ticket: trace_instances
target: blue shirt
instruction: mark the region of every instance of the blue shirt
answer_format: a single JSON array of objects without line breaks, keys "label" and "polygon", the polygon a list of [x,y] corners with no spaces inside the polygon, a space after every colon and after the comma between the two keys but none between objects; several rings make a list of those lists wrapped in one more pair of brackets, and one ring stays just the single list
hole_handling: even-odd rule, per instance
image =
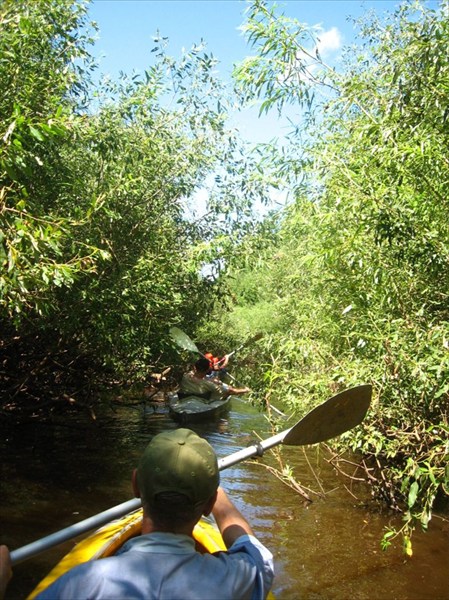
[{"label": "blue shirt", "polygon": [[211,554],[202,554],[196,551],[194,541],[190,536],[159,532],[154,532],[134,538],[125,544],[115,556],[87,562],[76,567],[65,574],[37,596],[36,600],[138,599],[147,600],[261,600],[266,598],[273,582],[273,556],[254,536],[242,535],[228,550]]}]

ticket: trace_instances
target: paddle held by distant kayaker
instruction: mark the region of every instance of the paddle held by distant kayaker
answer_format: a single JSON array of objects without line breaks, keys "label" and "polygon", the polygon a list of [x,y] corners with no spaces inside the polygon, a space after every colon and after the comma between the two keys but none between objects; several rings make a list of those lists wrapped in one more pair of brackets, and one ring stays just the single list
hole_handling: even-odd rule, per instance
[{"label": "paddle held by distant kayaker", "polygon": [[[219,472],[216,454],[208,442],[189,429],[178,429],[156,435],[146,448],[132,479],[135,495],[141,498],[143,507],[142,534],[127,541],[114,556],[86,562],[71,569],[35,598],[40,600],[75,599],[121,599],[129,598],[147,600],[177,599],[190,600],[237,600],[241,599],[264,600],[271,588],[273,577],[273,556],[256,538],[249,524],[219,485]],[[196,550],[192,531],[202,515],[213,514],[227,549],[213,554],[203,554]]]}]

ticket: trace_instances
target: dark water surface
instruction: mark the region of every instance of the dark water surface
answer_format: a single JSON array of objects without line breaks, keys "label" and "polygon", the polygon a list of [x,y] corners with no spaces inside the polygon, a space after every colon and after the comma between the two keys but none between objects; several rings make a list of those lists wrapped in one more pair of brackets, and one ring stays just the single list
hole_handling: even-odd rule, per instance
[{"label": "dark water surface", "polygon": [[[428,534],[416,532],[413,537],[413,559],[405,559],[399,544],[382,553],[380,540],[387,525],[401,525],[400,517],[377,512],[364,485],[352,486],[352,496],[345,487],[350,483],[329,466],[318,446],[306,448],[282,447],[283,464],[292,468],[301,484],[318,492],[317,476],[326,494],[324,499],[313,494],[313,503],[309,504],[272,474],[266,466],[280,467],[270,452],[257,462],[247,461],[222,471],[222,483],[252,525],[258,536],[274,553],[276,576],[273,590],[277,599],[348,599],[449,600],[449,522],[432,518]],[[0,499],[1,542],[14,549],[132,498],[130,475],[146,443],[157,432],[178,427],[166,414],[128,408],[107,413],[95,422],[79,419],[58,425],[29,424],[0,430],[1,466]],[[220,458],[256,441],[255,431],[263,438],[271,436],[265,416],[235,398],[226,421],[190,427],[209,440]],[[23,599],[60,558],[74,545],[72,540],[14,567],[14,575],[5,599]]]}]

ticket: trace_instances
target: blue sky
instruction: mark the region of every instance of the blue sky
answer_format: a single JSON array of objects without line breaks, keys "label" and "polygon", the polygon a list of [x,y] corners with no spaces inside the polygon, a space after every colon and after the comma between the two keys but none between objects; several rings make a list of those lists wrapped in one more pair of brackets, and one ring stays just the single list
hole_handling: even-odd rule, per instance
[{"label": "blue sky", "polygon": [[[90,9],[91,19],[97,22],[99,29],[98,39],[93,51],[100,65],[100,72],[116,79],[121,70],[130,76],[135,71],[143,73],[153,60],[151,50],[154,46],[153,37],[157,31],[169,39],[168,53],[176,58],[180,56],[183,48],[188,48],[204,39],[208,49],[220,62],[217,69],[222,80],[230,79],[233,64],[251,53],[239,28],[244,21],[244,12],[247,5],[244,0],[93,0]],[[301,22],[320,27],[320,52],[326,62],[331,64],[337,62],[343,46],[354,44],[356,30],[350,17],[357,18],[372,9],[378,14],[392,11],[400,4],[399,0],[278,0],[279,9],[288,16],[296,18]],[[234,115],[230,124],[238,128],[242,137],[253,143],[266,143],[287,134],[289,128],[287,119],[279,120],[275,111],[261,119],[258,115],[258,108],[254,107]],[[203,206],[208,193],[203,187],[195,196],[197,205]],[[273,197],[274,202],[284,204],[285,195],[276,193]],[[435,7],[439,2],[427,2]]]},{"label": "blue sky", "polygon": [[[234,62],[242,59],[250,50],[238,28],[243,22],[246,2],[241,0],[94,0],[90,10],[91,17],[100,27],[100,38],[96,45],[96,55],[101,58],[102,70],[114,76],[121,70],[129,73],[134,69],[142,72],[151,60],[152,36],[158,31],[170,39],[170,51],[173,56],[179,55],[183,47],[188,48],[202,38],[206,41],[209,49],[221,63],[220,70],[222,75],[229,76]],[[330,44],[350,44],[353,40],[354,29],[347,16],[359,16],[371,8],[381,12],[391,9],[399,3],[395,0],[377,0],[373,1],[351,0],[279,0],[278,4],[286,14],[310,25],[320,25]]]},{"label": "blue sky", "polygon": [[[143,73],[152,60],[153,36],[158,31],[170,40],[168,51],[174,57],[180,56],[183,48],[187,49],[202,39],[207,43],[207,48],[220,62],[217,69],[222,79],[229,79],[233,64],[252,52],[238,27],[244,22],[245,0],[94,0],[90,9],[90,16],[98,25],[100,30],[94,53],[100,63],[100,71],[115,79],[121,70],[129,75],[134,71]],[[347,17],[358,17],[373,8],[378,14],[395,8],[399,2],[395,0],[376,0],[372,1],[352,0],[279,0],[278,5],[287,16],[294,17],[302,22],[321,27],[321,54],[330,62],[337,57],[343,45],[349,45],[354,42],[354,25]],[[250,142],[266,142],[286,132],[285,123],[280,123],[274,114],[259,121],[257,108],[235,117],[234,123]]]}]

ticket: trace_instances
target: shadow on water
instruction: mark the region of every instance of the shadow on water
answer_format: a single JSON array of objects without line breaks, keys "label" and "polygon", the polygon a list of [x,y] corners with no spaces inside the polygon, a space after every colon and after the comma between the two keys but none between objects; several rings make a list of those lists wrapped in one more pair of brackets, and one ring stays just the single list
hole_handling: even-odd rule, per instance
[{"label": "shadow on water", "polygon": [[[275,557],[276,577],[273,591],[278,599],[346,599],[449,600],[449,545],[447,521],[432,519],[428,534],[417,532],[413,537],[414,557],[406,561],[399,544],[382,553],[379,542],[387,525],[400,525],[400,518],[378,512],[370,501],[368,488],[360,484],[352,488],[353,497],[345,488],[346,483],[323,458],[318,446],[305,448],[282,447],[283,463],[293,468],[300,483],[319,492],[316,475],[326,493],[324,500],[315,495],[311,505],[268,472],[266,465],[277,466],[270,451],[262,459],[237,464],[222,472],[222,482],[264,543],[271,549]],[[95,422],[80,419],[55,425],[29,424],[1,430],[0,448],[2,452],[0,494],[1,542],[17,548],[131,498],[130,474],[147,442],[158,432],[179,427],[164,411],[148,406],[146,410],[122,407]],[[209,440],[220,458],[255,442],[255,431],[263,438],[271,436],[266,418],[242,400],[234,399],[227,419],[212,423],[191,425],[192,429]],[[13,578],[5,599],[22,599],[75,542],[69,541],[15,567]]]}]

